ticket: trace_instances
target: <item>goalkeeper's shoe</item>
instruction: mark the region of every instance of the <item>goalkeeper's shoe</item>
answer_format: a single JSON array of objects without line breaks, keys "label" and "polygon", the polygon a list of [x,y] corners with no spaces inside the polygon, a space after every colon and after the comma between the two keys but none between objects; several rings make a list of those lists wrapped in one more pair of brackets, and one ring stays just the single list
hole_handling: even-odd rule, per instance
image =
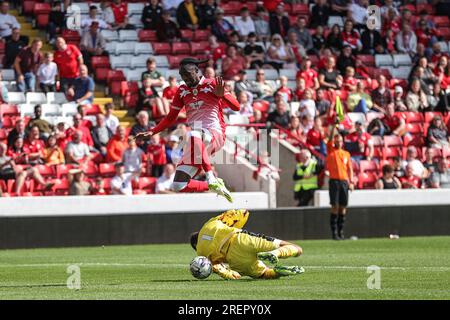
[{"label": "goalkeeper's shoe", "polygon": [[261,252],[257,254],[258,259],[269,262],[270,263],[274,265],[276,265],[279,261],[278,257],[273,253],[271,252]]},{"label": "goalkeeper's shoe", "polygon": [[274,267],[274,271],[278,274],[282,276],[288,276],[293,275],[300,274],[305,272],[305,269],[303,267],[295,266],[283,266],[279,265]]},{"label": "goalkeeper's shoe", "polygon": [[233,202],[233,197],[232,199],[231,193],[226,187],[223,180],[219,178],[217,178],[215,182],[209,184],[208,186],[209,190],[214,192],[218,194],[217,195],[223,196],[225,198],[231,203]]}]

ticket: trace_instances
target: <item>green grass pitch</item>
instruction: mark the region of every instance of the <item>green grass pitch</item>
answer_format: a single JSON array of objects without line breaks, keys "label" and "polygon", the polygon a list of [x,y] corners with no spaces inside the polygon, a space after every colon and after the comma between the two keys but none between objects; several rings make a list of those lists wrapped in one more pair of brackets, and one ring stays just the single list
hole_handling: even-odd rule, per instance
[{"label": "green grass pitch", "polygon": [[[450,237],[417,237],[394,240],[386,239],[368,239],[353,241],[335,241],[321,240],[295,241],[304,248],[304,256],[281,261],[287,265],[302,265],[307,271],[301,275],[274,280],[254,280],[247,277],[237,281],[226,281],[213,274],[207,280],[195,280],[191,276],[187,267],[194,254],[189,245],[152,245],[76,248],[19,250],[0,250],[0,299],[188,299],[450,299]],[[67,265],[77,264],[81,271],[81,290],[71,290],[67,288]],[[367,266],[375,265],[381,267],[381,289],[367,289]]]}]

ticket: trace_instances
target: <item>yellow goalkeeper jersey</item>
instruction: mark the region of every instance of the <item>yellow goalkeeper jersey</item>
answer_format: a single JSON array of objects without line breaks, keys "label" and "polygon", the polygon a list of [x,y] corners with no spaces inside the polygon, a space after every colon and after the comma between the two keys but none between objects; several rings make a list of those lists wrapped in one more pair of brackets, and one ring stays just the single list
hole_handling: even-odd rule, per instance
[{"label": "yellow goalkeeper jersey", "polygon": [[232,236],[238,232],[243,231],[240,229],[244,226],[248,219],[249,213],[247,210],[230,210],[211,219],[205,223],[199,233],[197,247],[197,255],[207,257],[211,260],[213,264],[224,262],[226,253],[221,250],[227,247],[228,243]]}]

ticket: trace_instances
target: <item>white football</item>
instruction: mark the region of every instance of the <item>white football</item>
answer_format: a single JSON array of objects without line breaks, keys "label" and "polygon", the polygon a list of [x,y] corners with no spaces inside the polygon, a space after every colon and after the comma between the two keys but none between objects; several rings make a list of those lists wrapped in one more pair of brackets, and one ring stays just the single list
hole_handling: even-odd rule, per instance
[{"label": "white football", "polygon": [[190,271],[193,276],[198,279],[206,279],[212,272],[212,264],[210,260],[206,257],[202,256],[197,256],[191,261],[190,266]]}]

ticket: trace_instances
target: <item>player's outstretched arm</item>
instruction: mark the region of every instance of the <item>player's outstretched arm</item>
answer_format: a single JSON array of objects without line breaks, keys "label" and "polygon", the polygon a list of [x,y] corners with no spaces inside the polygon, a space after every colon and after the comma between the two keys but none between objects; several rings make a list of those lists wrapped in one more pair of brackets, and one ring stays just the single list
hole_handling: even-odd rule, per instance
[{"label": "player's outstretched arm", "polygon": [[222,77],[218,76],[215,80],[216,80],[216,85],[214,89],[214,94],[219,97],[224,99],[226,102],[228,107],[232,109],[234,111],[239,111],[240,109],[240,104],[238,100],[230,93],[225,91],[225,83]]},{"label": "player's outstretched arm", "polygon": [[229,268],[222,264],[214,264],[213,267],[213,272],[217,274],[223,278],[223,279],[230,280],[236,280],[241,278],[241,275],[237,272]]},{"label": "player's outstretched arm", "polygon": [[170,112],[168,113],[166,117],[161,120],[157,126],[151,130],[151,131],[138,133],[135,138],[149,138],[153,135],[158,133],[170,127],[174,124],[177,119],[178,115],[180,111],[179,109],[171,108]]}]

